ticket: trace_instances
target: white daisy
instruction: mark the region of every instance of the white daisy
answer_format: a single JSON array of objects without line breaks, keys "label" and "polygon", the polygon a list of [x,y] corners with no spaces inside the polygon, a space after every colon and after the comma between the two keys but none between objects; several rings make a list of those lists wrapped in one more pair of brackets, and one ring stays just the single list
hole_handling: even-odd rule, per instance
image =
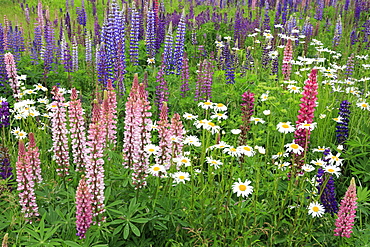
[{"label": "white daisy", "polygon": [[241,151],[236,148],[235,148],[232,146],[225,148],[223,150],[224,153],[228,154],[233,157],[240,157],[242,153],[241,152]]},{"label": "white daisy", "polygon": [[221,103],[214,103],[213,106],[213,110],[216,112],[221,111],[225,111],[227,110],[227,106]]},{"label": "white daisy", "polygon": [[322,205],[317,202],[311,202],[309,206],[308,207],[309,210],[308,213],[310,215],[313,217],[319,217],[323,216],[324,212],[325,214],[325,209],[323,205]]},{"label": "white daisy", "polygon": [[219,169],[217,168],[221,167],[219,166],[224,164],[219,160],[216,160],[211,157],[206,157],[206,162],[210,165],[214,167],[215,169]]},{"label": "white daisy", "polygon": [[310,172],[314,170],[315,170],[314,166],[308,164],[304,164],[301,168],[306,172]]},{"label": "white daisy", "polygon": [[213,107],[213,103],[209,101],[205,101],[207,102],[202,102],[198,103],[198,106],[202,107],[202,108],[207,110],[208,109],[212,109]]},{"label": "white daisy", "polygon": [[324,167],[325,172],[329,173],[330,174],[334,174],[338,177],[339,177],[341,173],[340,174],[341,168],[335,165],[329,165]]},{"label": "white daisy", "polygon": [[160,149],[160,147],[158,146],[156,146],[152,144],[148,144],[144,147],[144,151],[150,155],[154,154],[155,156],[157,153]]},{"label": "white daisy", "polygon": [[239,129],[233,129],[232,128],[231,133],[236,135],[241,133],[241,130]]},{"label": "white daisy", "polygon": [[232,186],[233,192],[233,193],[237,193],[237,196],[248,197],[253,191],[253,187],[249,185],[252,182],[247,179],[246,178],[245,182],[241,182],[240,178],[238,178],[238,182],[234,182]]},{"label": "white daisy", "polygon": [[181,183],[185,184],[185,181],[190,181],[190,174],[187,172],[178,172],[171,174],[171,177],[174,178],[173,184],[174,183],[178,184]]},{"label": "white daisy", "polygon": [[255,152],[252,147],[251,147],[247,145],[243,146],[240,146],[236,148],[243,154],[249,157],[250,157],[254,156]]},{"label": "white daisy", "polygon": [[280,122],[277,126],[277,130],[281,133],[287,134],[285,133],[291,133],[295,131],[295,129],[291,124],[291,122]]},{"label": "white daisy", "polygon": [[258,118],[252,117],[251,116],[250,121],[256,123],[254,124],[261,123],[262,123],[262,124],[266,122],[261,118]]},{"label": "white daisy", "polygon": [[325,165],[327,163],[325,161],[321,159],[316,159],[318,160],[312,160],[310,163],[321,167]]},{"label": "white daisy", "polygon": [[300,154],[304,151],[304,150],[305,149],[297,144],[293,143],[289,143],[284,146],[287,148],[287,152],[292,152],[299,155]]},{"label": "white daisy", "polygon": [[229,117],[225,114],[227,113],[215,113],[215,114],[210,116],[210,118],[214,119],[216,118],[218,120],[225,120]]},{"label": "white daisy", "polygon": [[191,120],[197,119],[199,117],[197,115],[193,115],[189,113],[184,112],[186,113],[183,114],[183,118]]},{"label": "white daisy", "polygon": [[166,172],[165,166],[156,164],[148,168],[148,172],[152,175],[154,176],[158,176],[161,171],[164,175]]},{"label": "white daisy", "polygon": [[305,122],[300,124],[297,126],[299,130],[300,129],[306,129],[311,131],[315,129],[317,125],[317,123],[307,123],[305,120]]}]

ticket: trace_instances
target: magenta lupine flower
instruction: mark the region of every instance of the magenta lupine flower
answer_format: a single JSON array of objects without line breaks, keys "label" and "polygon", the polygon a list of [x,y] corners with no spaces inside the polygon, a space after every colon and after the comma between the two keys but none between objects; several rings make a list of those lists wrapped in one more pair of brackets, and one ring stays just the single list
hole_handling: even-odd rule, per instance
[{"label": "magenta lupine flower", "polygon": [[84,178],[83,176],[79,183],[76,194],[76,225],[77,233],[76,235],[80,237],[80,239],[87,237],[85,235],[88,229],[89,229],[92,222],[92,196],[89,190],[89,187]]},{"label": "magenta lupine flower", "polygon": [[107,93],[105,93],[104,97],[102,113],[106,137],[106,140],[115,144],[117,141],[117,130],[116,132],[117,126],[116,127],[117,121],[117,105],[116,94],[112,85],[112,80],[108,79],[107,89]]},{"label": "magenta lupine flower", "polygon": [[22,209],[21,210],[25,217],[28,222],[32,223],[33,218],[39,216],[38,210],[38,206],[36,202],[36,197],[34,189],[35,183],[35,178],[33,174],[31,165],[30,164],[30,160],[26,153],[25,148],[23,141],[19,141],[18,159],[16,163],[16,170],[17,178],[16,180],[18,184],[17,189],[20,193],[19,192],[20,204]]},{"label": "magenta lupine flower", "polygon": [[30,164],[32,171],[33,174],[32,175],[34,178],[36,183],[41,183],[43,180],[41,174],[41,166],[40,168],[41,162],[39,157],[40,155],[39,150],[37,146],[36,145],[35,138],[33,133],[29,133],[29,142],[26,154],[28,156]]},{"label": "magenta lupine flower", "polygon": [[211,61],[205,59],[200,65],[198,73],[198,78],[196,84],[195,101],[203,101],[210,100],[212,97],[211,92],[212,94],[213,74],[213,67]]},{"label": "magenta lupine flower", "polygon": [[283,64],[282,67],[282,73],[284,76],[284,80],[289,80],[290,78],[291,71],[292,67],[291,61],[292,59],[293,49],[292,45],[292,41],[289,39],[284,50]]},{"label": "magenta lupine flower", "polygon": [[[309,124],[313,123],[314,113],[316,105],[318,90],[317,77],[317,70],[313,69],[310,74],[308,80],[307,79],[303,88],[303,97],[299,100],[303,103],[300,104],[300,110],[298,111],[299,115],[297,116],[298,120],[296,121],[296,125],[299,126],[303,124]],[[303,159],[308,148],[309,141],[310,135],[310,130],[303,128],[297,128],[295,132],[294,143],[304,148],[304,153],[303,151],[300,155],[296,155],[296,162],[299,167],[305,163]]]},{"label": "magenta lupine flower", "polygon": [[337,236],[345,237],[350,238],[351,232],[352,234],[352,229],[354,224],[354,220],[356,212],[357,204],[356,186],[354,178],[352,178],[350,184],[350,185],[347,190],[344,197],[341,202],[338,214],[338,218],[336,220],[336,224],[335,222],[336,227],[334,235]]},{"label": "magenta lupine flower", "polygon": [[17,72],[16,63],[15,65],[14,56],[9,52],[4,55],[4,60],[6,67],[7,74],[9,79],[11,88],[12,88],[14,97],[17,98],[20,91],[19,88],[20,85],[18,80],[17,77],[18,77]]},{"label": "magenta lupine flower", "polygon": [[159,148],[158,154],[155,158],[156,164],[165,166],[167,171],[170,167],[171,155],[172,151],[172,147],[173,143],[172,144],[171,138],[173,135],[168,118],[168,111],[167,104],[165,101],[162,106],[161,112],[160,115],[160,119],[157,123],[158,127],[159,143],[160,150]]},{"label": "magenta lupine flower", "polygon": [[94,224],[99,223],[106,218],[101,215],[105,212],[104,203],[104,190],[105,186],[104,181],[104,161],[102,158],[103,156],[105,139],[104,138],[104,127],[102,119],[100,107],[98,103],[94,103],[93,108],[93,114],[92,121],[89,126],[88,134],[87,149],[86,176],[87,182],[91,192],[92,196],[92,215],[94,219]]},{"label": "magenta lupine flower", "polygon": [[73,158],[73,162],[76,166],[76,171],[84,171],[86,163],[86,139],[85,128],[84,111],[81,105],[80,99],[78,99],[77,90],[74,88],[72,88],[71,100],[69,103],[69,118],[71,138],[72,152]]},{"label": "magenta lupine flower", "polygon": [[171,137],[172,145],[172,149],[171,153],[173,158],[175,158],[182,154],[183,142],[185,130],[183,126],[182,122],[180,119],[180,115],[177,113],[175,113],[171,120],[171,124],[170,127],[172,135]]},{"label": "magenta lupine flower", "polygon": [[58,167],[56,170],[59,176],[64,177],[69,175],[69,163],[68,140],[67,135],[68,131],[66,127],[67,126],[66,121],[66,104],[64,103],[65,99],[56,86],[55,85],[52,91],[53,97],[55,101],[51,104],[55,107],[52,107],[52,119],[51,117],[52,133],[53,147],[54,157]]}]

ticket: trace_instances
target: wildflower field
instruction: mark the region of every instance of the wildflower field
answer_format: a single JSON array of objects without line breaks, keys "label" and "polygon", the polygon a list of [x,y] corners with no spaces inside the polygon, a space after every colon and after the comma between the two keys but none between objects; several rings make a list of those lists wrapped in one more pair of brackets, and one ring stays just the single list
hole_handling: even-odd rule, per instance
[{"label": "wildflower field", "polygon": [[370,0],[359,0],[0,0],[0,240],[2,247],[39,246],[101,247],[106,246],[174,246],[342,246],[370,246]]}]

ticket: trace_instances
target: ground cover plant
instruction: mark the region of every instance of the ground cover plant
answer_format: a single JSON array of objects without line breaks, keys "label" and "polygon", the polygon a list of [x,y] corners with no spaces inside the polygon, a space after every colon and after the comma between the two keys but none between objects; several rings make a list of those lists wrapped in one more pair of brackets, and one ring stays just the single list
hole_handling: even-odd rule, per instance
[{"label": "ground cover plant", "polygon": [[370,3],[365,0],[207,0],[136,1],[114,0],[38,0],[0,0],[2,21],[0,25],[0,226],[1,246],[312,246],[368,246],[370,241],[369,205],[370,201],[370,108],[368,83],[370,79]]}]

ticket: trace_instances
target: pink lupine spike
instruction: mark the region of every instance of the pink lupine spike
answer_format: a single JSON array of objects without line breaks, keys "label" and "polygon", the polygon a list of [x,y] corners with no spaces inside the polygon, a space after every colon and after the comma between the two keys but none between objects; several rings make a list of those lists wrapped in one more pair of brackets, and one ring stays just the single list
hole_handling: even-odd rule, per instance
[{"label": "pink lupine spike", "polygon": [[82,177],[79,183],[76,194],[76,223],[77,233],[76,235],[80,237],[80,239],[87,237],[85,235],[88,229],[89,229],[92,222],[92,196],[89,190],[89,187],[84,177]]},{"label": "pink lupine spike", "polygon": [[39,157],[40,155],[39,150],[36,144],[35,138],[33,132],[29,133],[29,142],[28,149],[26,154],[29,158],[30,165],[32,170],[32,175],[35,179],[36,184],[37,183],[41,183],[43,180],[41,174],[41,166],[40,168],[41,162]]}]

